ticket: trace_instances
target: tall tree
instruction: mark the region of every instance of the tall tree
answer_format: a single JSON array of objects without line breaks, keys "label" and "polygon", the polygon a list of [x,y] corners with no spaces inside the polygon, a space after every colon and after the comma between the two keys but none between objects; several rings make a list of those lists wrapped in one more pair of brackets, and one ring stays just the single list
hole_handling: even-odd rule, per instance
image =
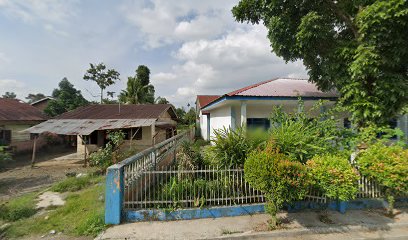
[{"label": "tall tree", "polygon": [[25,99],[29,100],[28,101],[28,103],[32,103],[39,100],[46,98],[46,96],[44,94],[40,93],[34,94],[30,93]]},{"label": "tall tree", "polygon": [[48,105],[45,109],[44,112],[50,116],[55,116],[63,113],[68,111],[76,109],[78,107],[83,106],[88,104],[88,101],[82,96],[81,91],[76,89],[68,80],[67,78],[63,78],[59,84],[59,88],[55,89],[52,94],[53,100],[50,101]]},{"label": "tall tree", "polygon": [[3,98],[12,99],[16,99],[16,94],[14,92],[10,92],[6,91],[4,95],[2,95]]},{"label": "tall tree", "polygon": [[83,78],[84,80],[89,81],[87,80],[95,81],[99,87],[100,89],[100,103],[104,102],[103,101],[103,91],[109,86],[113,84],[118,80],[119,80],[119,75],[120,75],[116,70],[112,69],[107,69],[105,65],[106,64],[100,63],[96,65],[90,63],[90,67],[85,74]]},{"label": "tall tree", "polygon": [[385,124],[389,119],[397,115],[408,102],[408,0],[360,0],[356,1],[348,0],[341,1],[327,0],[318,1],[312,0],[258,0],[241,0],[232,10],[234,16],[237,21],[255,24],[262,22],[268,29],[268,35],[273,51],[286,61],[302,60],[307,69],[311,81],[316,83],[320,89],[325,90],[336,88],[341,94],[341,103],[351,112],[353,121],[362,127],[370,123],[381,125]]},{"label": "tall tree", "polygon": [[154,92],[155,94],[154,86],[150,84],[150,71],[145,65],[140,65],[136,71],[136,75],[132,77],[128,77],[127,86],[126,90],[124,90],[120,93],[119,98],[120,101],[125,103],[132,104],[150,103],[154,103]]}]

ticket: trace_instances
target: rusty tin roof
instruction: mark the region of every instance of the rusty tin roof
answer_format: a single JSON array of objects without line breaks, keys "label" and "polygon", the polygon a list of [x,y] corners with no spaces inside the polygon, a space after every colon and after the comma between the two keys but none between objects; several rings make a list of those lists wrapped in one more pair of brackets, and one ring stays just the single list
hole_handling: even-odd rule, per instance
[{"label": "rusty tin roof", "polygon": [[0,121],[44,121],[48,118],[42,113],[42,111],[35,107],[16,99],[10,99],[0,98]]}]

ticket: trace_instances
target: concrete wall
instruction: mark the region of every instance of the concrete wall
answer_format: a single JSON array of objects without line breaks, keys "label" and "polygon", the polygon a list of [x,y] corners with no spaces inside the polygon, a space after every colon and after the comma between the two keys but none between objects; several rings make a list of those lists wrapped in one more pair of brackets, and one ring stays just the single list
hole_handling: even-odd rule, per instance
[{"label": "concrete wall", "polygon": [[214,137],[215,135],[214,133],[214,129],[221,129],[224,127],[228,128],[230,127],[232,122],[231,113],[231,107],[229,106],[224,106],[226,107],[222,107],[212,110],[210,113],[210,138]]}]

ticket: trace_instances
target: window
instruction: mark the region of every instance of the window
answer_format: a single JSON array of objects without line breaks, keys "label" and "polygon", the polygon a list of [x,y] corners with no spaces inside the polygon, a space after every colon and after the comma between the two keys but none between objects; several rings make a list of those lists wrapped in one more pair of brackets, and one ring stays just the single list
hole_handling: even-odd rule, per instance
[{"label": "window", "polygon": [[248,118],[247,121],[247,125],[248,129],[262,129],[266,130],[270,128],[270,120],[266,118]]},{"label": "window", "polygon": [[132,137],[134,138],[132,140],[142,140],[142,128],[140,127],[137,128],[131,128],[124,130],[125,136],[125,140],[131,140]]},{"label": "window", "polygon": [[168,139],[172,137],[174,135],[172,134],[176,135],[176,133],[172,133],[176,130],[172,128],[167,128],[166,131],[166,139]]},{"label": "window", "polygon": [[0,145],[9,145],[11,142],[11,130],[0,130]]}]

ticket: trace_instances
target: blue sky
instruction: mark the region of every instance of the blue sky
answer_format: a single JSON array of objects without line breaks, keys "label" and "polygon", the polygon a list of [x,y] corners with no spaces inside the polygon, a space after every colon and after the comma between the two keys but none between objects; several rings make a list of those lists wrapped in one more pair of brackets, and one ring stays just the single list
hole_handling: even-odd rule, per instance
[{"label": "blue sky", "polygon": [[83,81],[82,77],[90,63],[104,62],[107,66],[120,72],[122,80],[106,90],[118,92],[126,86],[127,76],[133,75],[138,65],[143,64],[151,69],[151,81],[156,89],[156,95],[165,97],[177,106],[184,106],[188,103],[193,104],[196,94],[221,94],[253,83],[280,76],[307,77],[303,65],[299,62],[287,64],[272,53],[266,36],[267,32],[264,26],[254,26],[234,22],[230,10],[239,0],[206,0],[179,0],[175,1],[161,0],[116,1],[90,0],[85,1],[69,0],[0,0],[0,94],[13,90],[21,100],[29,93],[42,93],[49,95],[63,77],[67,77],[83,94],[88,100],[97,100],[98,89],[95,83]]}]

